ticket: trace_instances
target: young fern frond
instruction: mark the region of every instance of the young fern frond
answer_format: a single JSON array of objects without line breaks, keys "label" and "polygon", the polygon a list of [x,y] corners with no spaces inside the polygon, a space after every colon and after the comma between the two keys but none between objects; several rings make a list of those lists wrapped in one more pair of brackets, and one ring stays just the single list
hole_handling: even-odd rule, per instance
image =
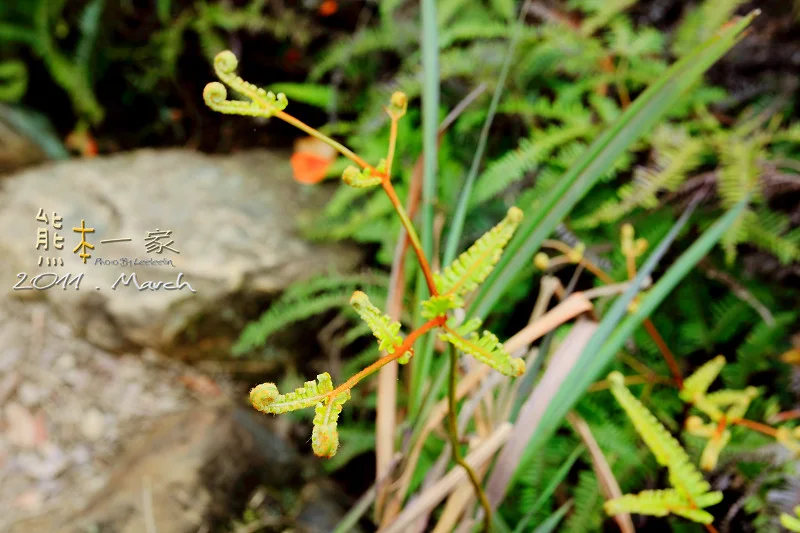
[{"label": "young fern frond", "polygon": [[728,408],[725,417],[728,422],[739,420],[743,418],[752,400],[759,396],[758,390],[754,387],[749,387],[744,390],[721,390],[707,395],[705,398],[707,402],[720,408]]},{"label": "young fern frond", "polygon": [[701,456],[700,465],[703,470],[709,471],[715,468],[722,450],[730,442],[731,434],[727,428],[728,424],[734,423],[743,418],[751,401],[760,394],[755,387],[749,387],[744,390],[722,390],[707,394],[708,388],[721,372],[726,363],[725,358],[720,355],[709,361],[696,370],[691,376],[684,381],[684,386],[679,395],[680,399],[692,405],[711,420],[707,424],[699,416],[692,416],[687,419],[685,428],[688,433],[708,440]]},{"label": "young fern frond", "polygon": [[650,411],[635,398],[625,386],[623,376],[618,372],[612,372],[608,378],[611,385],[611,392],[626,412],[633,423],[637,431],[656,458],[659,464],[668,468],[670,481],[677,491],[687,498],[692,498],[708,493],[711,486],[691,463],[687,454],[678,442],[655,417]]},{"label": "young fern frond", "polygon": [[238,63],[236,56],[229,50],[218,53],[214,60],[214,68],[218,77],[232,89],[249,99],[250,101],[227,100],[227,90],[222,83],[214,82],[207,84],[203,92],[204,101],[211,109],[226,114],[232,114],[268,118],[287,107],[288,101],[284,93],[275,94],[258,87],[244,80],[235,74]]},{"label": "young fern frond", "polygon": [[487,330],[483,331],[482,335],[472,332],[467,339],[457,331],[445,327],[445,331],[439,335],[441,339],[451,344],[461,351],[470,355],[479,361],[493,368],[502,374],[513,377],[521,376],[525,371],[525,360],[511,356],[497,336]]},{"label": "young fern frond", "polygon": [[[383,178],[379,176],[372,175],[370,169],[365,169],[361,170],[356,167],[351,165],[346,168],[342,175],[342,181],[351,187],[358,188],[370,188],[380,184]],[[376,168],[379,172],[383,172],[385,168],[385,161],[381,160]]]},{"label": "young fern frond", "polygon": [[[408,96],[398,91],[393,92],[388,106],[382,108],[392,120],[392,131],[387,158],[374,167],[349,149],[306,124],[283,112],[287,102],[284,95],[275,95],[246,82],[235,75],[237,60],[231,52],[222,52],[216,56],[214,64],[218,77],[235,91],[248,98],[250,102],[228,101],[226,87],[220,83],[209,83],[204,90],[204,97],[208,106],[219,112],[266,117],[276,116],[327,144],[365,170],[350,166],[344,170],[343,181],[357,190],[381,184],[386,196],[369,196],[366,207],[359,214],[362,218],[352,218],[346,223],[354,226],[352,235],[356,236],[364,224],[364,213],[373,210],[393,209],[408,236],[433,297],[423,304],[423,314],[430,319],[404,338],[400,334],[401,324],[379,310],[364,292],[355,290],[348,301],[378,341],[378,348],[388,353],[354,374],[335,389],[328,373],[320,374],[316,381],[309,381],[293,392],[281,394],[274,383],[264,383],[253,388],[250,393],[251,404],[258,410],[267,413],[278,414],[314,406],[312,447],[316,455],[331,458],[339,447],[337,424],[343,405],[351,397],[351,389],[363,379],[392,362],[407,363],[413,355],[413,342],[426,332],[445,325],[447,311],[463,305],[462,297],[486,279],[522,218],[522,211],[515,207],[510,209],[506,217],[441,273],[434,278],[414,227],[399,200],[389,175],[395,147],[397,121],[407,112]],[[457,347],[507,375],[518,376],[524,372],[524,361],[512,358],[497,338],[486,330],[481,337],[474,333],[481,321],[470,321],[457,332],[445,327],[444,337]],[[336,307],[339,295],[330,295],[326,301],[318,293],[331,288],[327,280],[323,283],[307,283],[305,290],[287,291],[285,298],[296,301],[304,296],[308,301],[307,309]],[[286,323],[285,309],[276,308],[269,311],[255,328],[248,330],[245,345],[260,344],[272,332],[278,329],[275,324]],[[289,322],[303,317],[304,313],[287,313]],[[376,225],[370,224],[368,230],[374,232]],[[358,194],[349,194],[346,198],[353,199]],[[397,232],[381,231],[381,235]],[[467,334],[472,334],[470,339],[462,338]]]},{"label": "young fern frond", "polygon": [[463,300],[459,297],[451,294],[449,295],[441,295],[433,296],[421,303],[422,308],[421,315],[424,318],[431,319],[445,314],[450,310],[458,308],[463,305]]},{"label": "young fern frond", "polygon": [[[613,515],[624,513],[633,513],[654,516],[666,516],[671,513],[702,524],[709,524],[713,522],[713,515],[703,510],[697,508],[696,503],[686,497],[675,489],[667,489],[665,490],[646,490],[636,494],[627,494],[615,499],[607,501],[604,506],[607,513]],[[713,505],[722,500],[721,492],[715,492],[713,498],[709,499],[706,505]]]},{"label": "young fern frond", "polygon": [[350,303],[362,319],[369,327],[379,342],[379,349],[391,354],[403,343],[403,339],[399,332],[401,328],[401,324],[391,319],[388,315],[382,314],[380,310],[371,303],[367,295],[361,291],[355,291],[350,299]]},{"label": "young fern frond", "polygon": [[317,376],[317,381],[308,381],[301,387],[292,392],[285,394],[280,394],[277,387],[274,383],[263,383],[253,388],[250,393],[251,404],[259,411],[272,414],[279,414],[315,406],[315,415],[313,420],[312,449],[316,455],[328,458],[333,456],[338,448],[338,439],[337,422],[344,403],[350,398],[350,390],[345,390],[331,399],[330,394],[333,390],[332,380],[328,373],[324,373]]},{"label": "young fern frond", "polygon": [[308,381],[301,387],[290,393],[280,394],[277,387],[274,383],[263,383],[253,388],[250,393],[250,400],[253,406],[259,411],[271,414],[280,414],[300,409],[314,406],[323,400],[329,392],[333,390],[332,380],[327,372],[317,376],[317,381]]},{"label": "young fern frond", "polygon": [[481,237],[466,251],[453,261],[443,272],[434,274],[435,285],[440,294],[460,297],[473,290],[488,277],[495,265],[499,260],[503,250],[524,216],[519,208],[511,207],[503,220]]},{"label": "young fern frond", "polygon": [[350,399],[350,391],[346,390],[332,399],[317,404],[313,421],[312,440],[312,449],[317,456],[328,458],[332,457],[338,449],[339,441],[337,428],[338,418],[346,401]]},{"label": "young fern frond", "polygon": [[725,356],[720,355],[705,363],[690,376],[684,380],[683,387],[678,396],[685,402],[691,402],[697,394],[704,395],[711,384],[717,377],[726,363]]},{"label": "young fern frond", "polygon": [[730,431],[726,429],[720,431],[720,424],[716,422],[704,423],[700,417],[692,416],[687,419],[685,428],[688,434],[708,439],[708,441],[701,455],[700,462],[701,469],[708,471],[713,470],[716,466],[719,456],[724,448],[729,442],[731,437]]}]

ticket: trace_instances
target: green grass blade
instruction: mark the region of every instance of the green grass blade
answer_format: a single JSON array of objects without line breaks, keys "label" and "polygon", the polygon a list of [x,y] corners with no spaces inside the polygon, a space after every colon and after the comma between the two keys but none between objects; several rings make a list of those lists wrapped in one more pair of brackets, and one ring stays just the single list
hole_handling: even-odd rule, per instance
[{"label": "green grass blade", "polygon": [[618,120],[586,150],[583,155],[561,179],[542,202],[541,209],[536,212],[528,213],[495,269],[477,294],[470,309],[470,315],[484,318],[541,246],[542,241],[548,237],[572,208],[594,185],[602,175],[610,169],[616,159],[647,131],[653,127],[676,102],[682,94],[699,80],[705,71],[736,43],[757,12],[735,21],[671,67],[667,73],[643,92]]},{"label": "green grass blade", "polygon": [[434,205],[437,199],[437,160],[438,156],[437,139],[439,116],[439,78],[438,37],[436,5],[435,0],[422,0],[421,6],[422,24],[422,38],[421,42],[423,75],[422,111],[423,133],[423,177],[422,200],[420,208],[422,220],[421,239],[424,252],[432,261],[433,245],[433,231]]},{"label": "green grass blade", "polygon": [[570,500],[564,504],[533,531],[533,533],[550,533],[554,531],[571,507],[573,502]]},{"label": "green grass blade", "polygon": [[[503,519],[497,512],[492,515],[492,533],[512,533],[511,528],[507,525]],[[482,530],[482,525],[474,527],[472,531],[478,533]]]},{"label": "green grass blade", "polygon": [[573,465],[585,449],[583,445],[579,445],[572,453],[562,465],[539,496],[533,505],[515,528],[514,533],[524,533],[528,524],[535,514],[566,478]]},{"label": "green grass blade", "polygon": [[[421,222],[421,241],[423,250],[429,261],[433,264],[433,248],[434,236],[433,231],[434,209],[438,194],[437,179],[437,162],[438,148],[437,143],[439,114],[439,77],[437,13],[435,0],[422,0],[421,6],[422,26],[422,49],[423,83],[422,106],[423,138],[423,176],[422,197],[420,206]],[[410,394],[410,411],[414,413],[421,403],[426,375],[430,368],[433,349],[426,349],[419,352],[413,361]],[[416,293],[419,301],[427,297],[427,289],[421,270],[417,280]],[[434,342],[430,339],[425,342],[432,348]]]},{"label": "green grass blade", "polygon": [[650,256],[629,290],[618,298],[601,322],[595,334],[572,371],[547,407],[543,416],[523,455],[521,465],[549,438],[569,411],[592,382],[596,380],[619,351],[623,344],[650,314],[654,311],[689,272],[711,249],[732,225],[746,205],[746,199],[727,212],[681,255],[656,284],[642,298],[635,313],[624,318],[628,306],[645,277],[653,270],[666,248],[674,236],[674,230],[679,229],[680,221]]}]

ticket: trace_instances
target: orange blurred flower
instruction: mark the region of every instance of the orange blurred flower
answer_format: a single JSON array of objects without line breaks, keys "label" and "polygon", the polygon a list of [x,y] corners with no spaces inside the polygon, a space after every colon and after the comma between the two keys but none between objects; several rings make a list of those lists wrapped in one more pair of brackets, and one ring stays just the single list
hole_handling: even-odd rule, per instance
[{"label": "orange blurred flower", "polygon": [[319,15],[325,17],[335,14],[338,10],[338,2],[335,0],[324,0],[318,9]]},{"label": "orange blurred flower", "polygon": [[336,157],[336,150],[327,144],[313,137],[307,137],[296,140],[294,148],[294,153],[290,159],[294,175],[294,179],[298,182],[306,184],[313,184],[318,183],[325,178],[330,167]]}]

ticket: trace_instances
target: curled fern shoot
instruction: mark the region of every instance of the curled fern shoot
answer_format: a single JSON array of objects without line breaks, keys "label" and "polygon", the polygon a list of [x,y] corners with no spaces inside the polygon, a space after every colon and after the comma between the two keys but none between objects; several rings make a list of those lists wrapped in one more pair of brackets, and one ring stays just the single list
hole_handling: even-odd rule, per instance
[{"label": "curled fern shoot", "polygon": [[264,383],[253,388],[250,393],[250,399],[253,406],[260,411],[272,414],[280,414],[304,408],[312,407],[326,397],[327,393],[333,390],[331,376],[326,372],[317,376],[317,381],[308,381],[301,387],[292,392],[285,394],[280,394],[275,383]]},{"label": "curled fern shoot", "polygon": [[214,68],[218,78],[236,92],[246,97],[250,101],[227,100],[227,90],[222,83],[214,82],[207,84],[203,92],[204,101],[212,109],[221,113],[263,117],[268,118],[287,107],[288,101],[284,93],[275,94],[258,87],[244,80],[235,74],[238,63],[237,58],[230,50],[218,53],[214,60]]},{"label": "curled fern shoot", "polygon": [[439,335],[441,339],[451,344],[459,350],[470,355],[479,361],[493,368],[504,375],[515,377],[523,375],[525,371],[525,360],[511,356],[504,346],[494,334],[486,330],[480,336],[474,332],[466,339],[457,332],[445,326],[445,331]]},{"label": "curled fern shoot", "polygon": [[380,184],[382,181],[382,176],[372,176],[369,169],[361,170],[354,166],[349,166],[343,171],[342,178],[343,182],[351,187],[358,188],[370,188]]},{"label": "curled fern shoot", "polygon": [[463,253],[441,272],[434,275],[435,282],[439,293],[443,295],[453,295],[459,297],[473,290],[487,278],[500,258],[503,250],[523,218],[523,212],[518,208],[512,206],[502,221],[477,240],[468,250]]},{"label": "curled fern shoot", "polygon": [[312,449],[317,456],[328,458],[332,457],[338,449],[339,443],[337,426],[338,422],[338,418],[346,401],[350,399],[350,391],[346,390],[334,398],[330,398],[323,402],[317,404],[315,410],[315,415],[313,420],[312,443]]},{"label": "curled fern shoot", "polygon": [[393,120],[397,120],[404,116],[407,112],[408,98],[405,93],[398,91],[391,94],[390,103],[386,110],[389,115]]},{"label": "curled fern shoot", "polygon": [[[363,291],[355,291],[349,298],[350,304],[378,341],[378,347],[387,353],[334,388],[330,377],[326,372],[292,392],[282,395],[274,383],[262,383],[250,391],[250,401],[255,408],[263,413],[278,414],[314,406],[312,446],[315,455],[331,458],[340,446],[337,424],[343,405],[351,396],[351,389],[364,379],[392,362],[407,363],[413,355],[413,344],[419,337],[432,330],[445,326],[448,311],[463,306],[463,296],[487,278],[522,218],[522,211],[512,207],[504,220],[482,237],[440,275],[434,277],[417,233],[391,182],[391,169],[397,135],[398,120],[407,113],[408,97],[403,92],[395,92],[384,109],[391,118],[389,149],[386,158],[374,167],[343,145],[283,111],[288,103],[284,94],[274,94],[245,81],[235,74],[239,62],[231,51],[225,51],[215,57],[214,68],[220,81],[207,84],[203,92],[204,100],[210,108],[222,113],[264,117],[275,117],[292,125],[332,147],[355,164],[345,169],[341,178],[346,184],[357,189],[381,186],[404,228],[415,253],[431,296],[430,300],[422,303],[422,315],[429,320],[404,337],[400,334],[401,324],[379,310]],[[518,376],[524,372],[524,361],[512,358],[495,336],[486,330],[480,337],[475,331],[481,323],[471,321],[455,331],[446,327],[443,337],[460,349],[507,375]],[[255,327],[247,329],[238,348],[239,352],[262,344],[267,336],[289,321],[305,318],[309,310],[324,310],[339,306],[342,294],[319,295],[320,287],[305,291],[302,310],[292,306],[273,307]],[[246,100],[228,100],[229,89]]]}]

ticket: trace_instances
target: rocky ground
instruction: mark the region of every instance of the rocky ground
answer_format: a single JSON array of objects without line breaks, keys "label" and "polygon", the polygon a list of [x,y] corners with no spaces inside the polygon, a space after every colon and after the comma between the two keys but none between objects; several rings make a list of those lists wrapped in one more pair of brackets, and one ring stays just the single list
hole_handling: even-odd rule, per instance
[{"label": "rocky ground", "polygon": [[[215,358],[229,362],[226,352],[247,311],[243,306],[269,299],[290,283],[331,269],[346,270],[356,267],[361,254],[352,247],[310,244],[298,236],[294,223],[303,210],[321,206],[327,195],[321,188],[305,188],[293,182],[285,155],[257,152],[215,158],[184,150],[148,150],[103,158],[39,165],[0,179],[0,223],[13,230],[0,243],[0,270],[5,287],[0,303],[0,489],[0,532],[209,532],[230,524],[231,516],[243,516],[237,530],[254,531],[253,524],[300,531],[329,531],[346,506],[317,478],[319,466],[300,459],[289,440],[288,423],[257,414],[246,403],[247,383],[233,383],[226,372],[209,371]],[[176,266],[125,267],[93,265],[95,257],[148,257],[141,242],[146,232],[157,227],[173,230]],[[37,266],[36,229],[47,225],[35,220],[39,207],[63,217],[64,267]],[[18,273],[49,272],[85,274],[80,288],[14,291]],[[174,281],[178,270],[196,291],[110,290],[120,273],[137,272],[139,279]],[[83,219],[95,229],[93,257],[85,265],[71,251],[75,235],[69,230]],[[100,239],[132,237],[132,242],[100,244]]]}]

